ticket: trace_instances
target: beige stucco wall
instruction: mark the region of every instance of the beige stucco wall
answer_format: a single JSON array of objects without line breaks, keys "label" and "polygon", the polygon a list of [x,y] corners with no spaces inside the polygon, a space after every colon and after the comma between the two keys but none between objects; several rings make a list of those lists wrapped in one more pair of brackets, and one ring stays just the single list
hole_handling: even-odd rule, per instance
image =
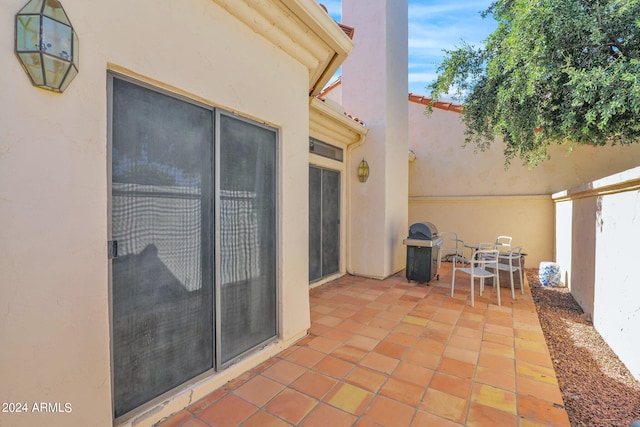
[{"label": "beige stucco wall", "polygon": [[154,414],[139,423],[150,424],[200,397],[305,333],[309,323],[307,259],[308,96],[309,70],[232,17],[210,0],[181,1],[108,1],[64,0],[64,6],[80,38],[80,73],[63,95],[33,88],[13,53],[14,14],[25,4],[24,0],[0,1],[0,64],[0,233],[0,402],[69,402],[73,410],[67,414],[0,414],[0,425],[15,426],[54,425],[81,426],[106,426],[112,423],[107,242],[107,68],[128,69],[147,80],[247,116],[279,128],[279,228],[280,342],[219,374],[199,382],[194,387],[163,403]]},{"label": "beige stucco wall", "polygon": [[637,263],[637,238],[640,234],[640,224],[637,219],[640,214],[640,166],[553,195],[556,206],[556,224],[563,224],[565,237],[556,241],[557,261],[561,267],[565,281],[574,297],[586,313],[592,313],[594,326],[635,377],[640,379],[640,292],[635,267]]},{"label": "beige stucco wall", "polygon": [[565,147],[550,147],[551,158],[531,170],[523,166],[518,158],[514,159],[509,169],[505,170],[502,142],[496,141],[489,151],[475,153],[473,145],[464,146],[464,125],[461,121],[461,115],[456,112],[434,109],[432,116],[424,116],[425,105],[409,102],[410,141],[409,148],[416,153],[417,159],[410,165],[410,196],[534,195],[543,194],[547,195],[619,172],[640,164],[640,145],[607,147],[575,147],[570,155]]},{"label": "beige stucco wall", "polygon": [[409,102],[410,141],[409,148],[415,152],[416,160],[409,164],[409,223],[420,221],[431,221],[441,230],[455,230],[464,241],[492,241],[500,234],[512,235],[514,245],[523,245],[528,267],[537,267],[541,261],[554,261],[554,227],[552,193],[640,164],[640,145],[598,148],[577,146],[568,157],[564,147],[552,147],[550,151],[551,158],[532,170],[525,168],[518,159],[514,159],[509,169],[505,170],[502,143],[496,142],[489,151],[475,153],[472,145],[464,147],[464,126],[458,113],[435,108],[431,116],[424,116],[425,105]]},{"label": "beige stucco wall", "polygon": [[562,286],[569,286],[575,299],[585,312],[593,313],[594,307],[594,289],[596,233],[597,199],[593,197],[564,201],[555,202],[555,215],[557,227],[556,235],[562,232],[563,236],[556,239],[556,257],[555,262],[560,265],[562,273]]},{"label": "beige stucco wall", "polygon": [[433,223],[441,231],[455,231],[465,243],[494,242],[497,236],[506,235],[513,237],[512,247],[523,246],[523,252],[527,254],[525,261],[526,267],[537,267],[541,261],[553,260],[552,256],[554,247],[553,234],[553,204],[550,196],[489,196],[485,197],[438,197],[410,198],[409,207],[409,223],[428,221]]}]

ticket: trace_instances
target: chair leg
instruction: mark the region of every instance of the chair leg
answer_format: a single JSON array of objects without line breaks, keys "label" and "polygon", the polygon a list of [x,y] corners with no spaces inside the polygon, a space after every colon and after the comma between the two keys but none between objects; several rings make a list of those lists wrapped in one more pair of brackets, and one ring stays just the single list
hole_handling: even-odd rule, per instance
[{"label": "chair leg", "polygon": [[500,284],[499,279],[499,271],[498,269],[495,279],[494,284],[497,294],[498,305],[501,306]]},{"label": "chair leg", "polygon": [[510,277],[511,291],[512,299],[515,300],[514,281],[514,277],[513,277],[515,272],[514,271],[510,269],[509,272]]},{"label": "chair leg", "polygon": [[524,294],[523,275],[522,269],[521,267],[519,270],[520,283],[521,293],[523,296]]},{"label": "chair leg", "polygon": [[474,307],[474,284],[475,280],[473,275],[472,274],[470,278],[471,280],[470,284],[471,296],[471,306]]},{"label": "chair leg", "polygon": [[454,291],[455,275],[455,268],[453,268],[452,273],[451,290],[451,297],[455,296],[454,295]]}]

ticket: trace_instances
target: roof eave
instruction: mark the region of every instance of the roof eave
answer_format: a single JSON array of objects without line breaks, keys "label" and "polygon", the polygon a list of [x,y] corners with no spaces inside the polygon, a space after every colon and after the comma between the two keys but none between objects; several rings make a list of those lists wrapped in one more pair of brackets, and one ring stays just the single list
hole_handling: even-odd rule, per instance
[{"label": "roof eave", "polygon": [[254,31],[306,66],[309,71],[309,95],[317,95],[328,82],[345,60],[353,48],[353,42],[330,16],[313,0],[276,0],[269,2],[257,0],[212,0]]},{"label": "roof eave", "polygon": [[[335,74],[351,52],[354,46],[352,39],[346,34],[344,29],[331,18],[320,6],[315,0],[281,0],[292,12],[299,16],[302,21],[325,42],[332,52],[331,58],[320,63],[318,69],[317,78],[310,80],[310,96],[318,95],[323,88]],[[310,76],[314,75],[310,71]]]},{"label": "roof eave", "polygon": [[309,121],[310,133],[328,142],[335,141],[343,144],[348,145],[361,141],[363,136],[367,134],[368,128],[361,123],[341,112],[337,111],[318,98],[314,97],[310,98]]}]

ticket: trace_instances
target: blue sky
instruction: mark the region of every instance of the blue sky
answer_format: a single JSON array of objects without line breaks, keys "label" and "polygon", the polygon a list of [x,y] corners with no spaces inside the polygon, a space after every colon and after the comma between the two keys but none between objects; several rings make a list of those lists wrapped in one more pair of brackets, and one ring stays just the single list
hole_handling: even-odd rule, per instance
[{"label": "blue sky", "polygon": [[[443,58],[443,49],[451,49],[460,44],[462,40],[473,45],[480,45],[496,27],[495,21],[490,17],[483,19],[479,14],[491,4],[491,0],[409,0],[409,92],[428,96],[426,86],[435,79],[437,67]],[[318,0],[327,7],[329,13],[336,21],[341,22],[341,0]]]}]

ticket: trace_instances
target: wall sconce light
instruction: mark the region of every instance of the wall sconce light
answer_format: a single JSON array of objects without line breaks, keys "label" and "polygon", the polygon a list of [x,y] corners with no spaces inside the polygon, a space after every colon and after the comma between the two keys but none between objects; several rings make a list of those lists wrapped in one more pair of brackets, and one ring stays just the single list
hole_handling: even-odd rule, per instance
[{"label": "wall sconce light", "polygon": [[360,163],[358,167],[358,177],[360,182],[366,182],[368,178],[369,174],[369,166],[367,162],[363,159]]},{"label": "wall sconce light", "polygon": [[59,0],[31,0],[16,14],[16,39],[15,52],[34,86],[58,92],[63,92],[78,73],[78,38]]}]

